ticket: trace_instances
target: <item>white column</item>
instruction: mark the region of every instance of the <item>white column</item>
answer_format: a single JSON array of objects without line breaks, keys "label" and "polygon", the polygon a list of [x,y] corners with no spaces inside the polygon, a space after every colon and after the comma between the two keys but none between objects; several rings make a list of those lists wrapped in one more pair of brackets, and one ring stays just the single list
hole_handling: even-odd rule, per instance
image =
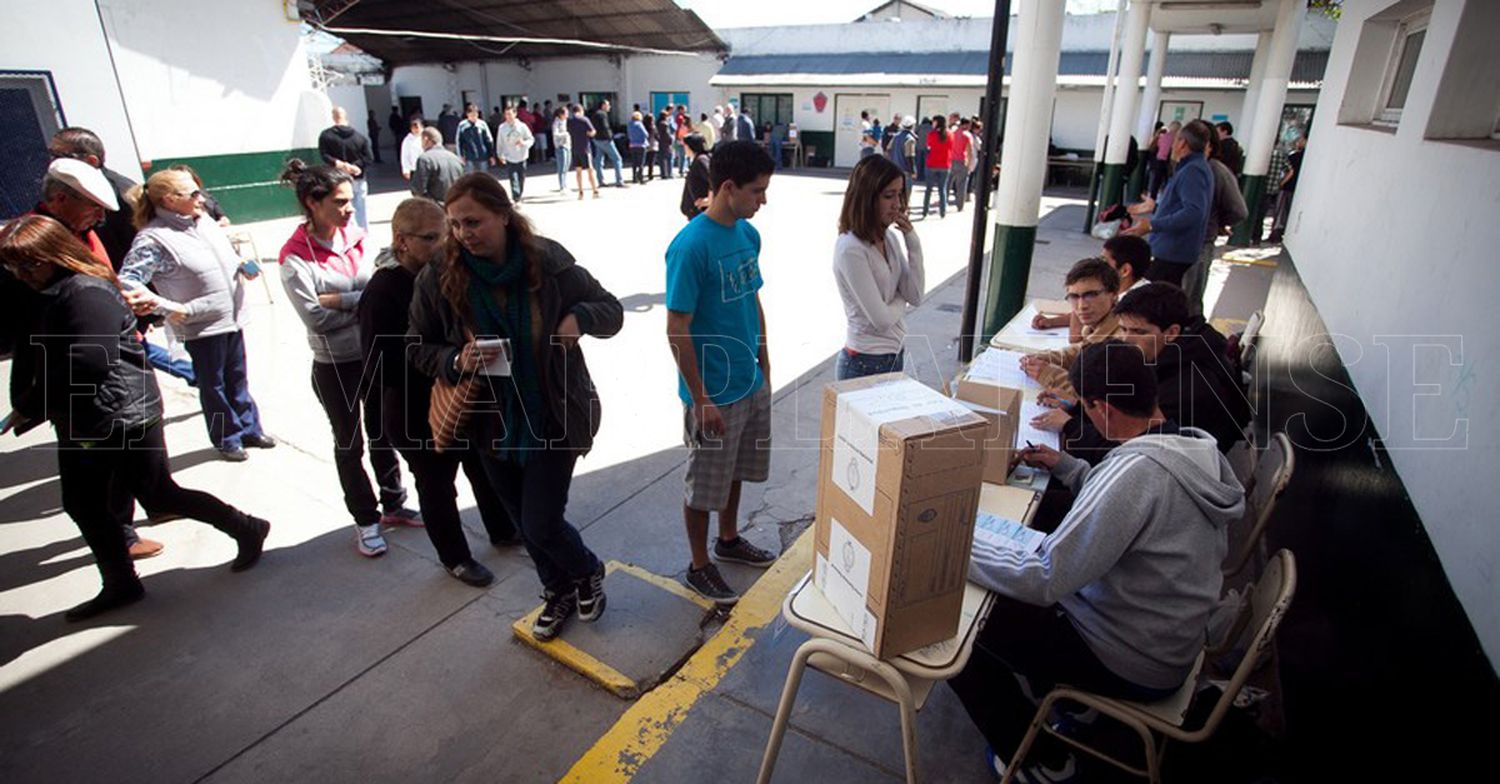
[{"label": "white column", "polygon": [[1136,115],[1139,93],[1139,83],[1151,5],[1145,0],[1132,0],[1127,17],[1122,49],[1118,83],[1116,89],[1105,160],[1106,164],[1124,164],[1128,151],[1128,141]]},{"label": "white column", "polygon": [[1119,60],[1120,41],[1125,16],[1126,0],[1119,0],[1111,40],[1111,46],[1107,67],[1094,149],[1094,160],[1102,162],[1104,153],[1104,143],[1112,116],[1113,101],[1117,79],[1116,73]]},{"label": "white column", "polygon": [[1288,86],[1300,32],[1306,9],[1306,0],[1281,0],[1261,88],[1256,105],[1244,172],[1248,176],[1262,176],[1267,173],[1279,126],[1279,121]]},{"label": "white column", "polygon": [[1034,226],[1038,225],[1040,203],[1047,165],[1047,152],[1052,126],[1053,110],[1064,20],[1064,4],[1055,0],[1021,0],[1017,17],[1012,22],[1016,27],[1013,69],[1005,120],[1006,141],[1001,152],[1001,174],[995,198],[995,222],[1004,226]]},{"label": "white column", "polygon": [[1259,35],[1241,111],[1238,116],[1230,118],[1235,128],[1235,135],[1242,140],[1249,140],[1253,131],[1255,115],[1272,41],[1272,33],[1264,30]]},{"label": "white column", "polygon": [[1162,92],[1162,82],[1170,37],[1168,32],[1156,31],[1154,35],[1145,88],[1141,102],[1136,132],[1136,139],[1139,145],[1144,145],[1149,141],[1154,125]]}]

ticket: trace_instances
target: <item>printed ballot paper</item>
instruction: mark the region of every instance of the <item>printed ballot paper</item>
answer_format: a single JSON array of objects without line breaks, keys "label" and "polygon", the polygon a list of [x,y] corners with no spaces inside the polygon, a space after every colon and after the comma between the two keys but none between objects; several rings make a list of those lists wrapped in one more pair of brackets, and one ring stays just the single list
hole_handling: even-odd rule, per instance
[{"label": "printed ballot paper", "polygon": [[814,582],[877,657],[892,657],[950,637],[956,632],[962,602],[982,472],[987,421],[951,399],[902,374],[890,374],[832,383],[824,388]]}]

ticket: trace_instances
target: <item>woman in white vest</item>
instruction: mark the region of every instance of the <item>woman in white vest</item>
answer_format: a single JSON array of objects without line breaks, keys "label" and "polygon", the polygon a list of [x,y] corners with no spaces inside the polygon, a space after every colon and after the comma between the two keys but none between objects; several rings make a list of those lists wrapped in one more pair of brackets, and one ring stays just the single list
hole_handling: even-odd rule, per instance
[{"label": "woman in white vest", "polygon": [[138,315],[163,314],[183,341],[194,366],[202,408],[212,442],[226,460],[245,461],[245,447],[271,448],[276,442],[263,432],[257,407],[248,388],[244,339],[244,279],[260,274],[255,263],[240,260],[220,226],[203,212],[203,192],[187,172],[168,170],[151,175],[134,210],[138,233],[119,273],[130,303]]}]

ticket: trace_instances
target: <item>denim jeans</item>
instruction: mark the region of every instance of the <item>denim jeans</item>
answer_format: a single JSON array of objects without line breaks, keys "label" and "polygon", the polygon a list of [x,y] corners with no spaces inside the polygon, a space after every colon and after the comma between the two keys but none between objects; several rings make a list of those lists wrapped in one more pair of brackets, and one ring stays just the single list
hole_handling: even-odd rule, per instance
[{"label": "denim jeans", "polygon": [[201,407],[206,421],[210,439],[219,450],[240,449],[244,436],[263,436],[257,405],[249,393],[243,332],[237,331],[186,341],[184,345],[190,356],[197,379]]},{"label": "denim jeans", "polygon": [[481,461],[494,489],[510,518],[518,524],[526,548],[544,588],[554,592],[571,590],[575,582],[592,574],[599,567],[599,560],[583,542],[578,530],[564,517],[576,454],[568,451],[545,449],[530,455],[523,466],[493,453],[481,452]]},{"label": "denim jeans", "polygon": [[836,361],[836,380],[840,381],[867,376],[902,371],[904,366],[904,350],[889,354],[852,353],[848,348],[839,350]]},{"label": "denim jeans", "polygon": [[930,200],[935,187],[939,194],[938,207],[940,217],[946,217],[947,187],[950,170],[945,168],[941,169],[929,167],[926,171],[925,181],[926,185],[923,202],[923,218],[927,216],[929,212]]},{"label": "denim jeans", "polygon": [[617,186],[623,184],[623,163],[621,154],[612,140],[603,141],[595,139],[590,141],[593,148],[593,164],[600,187],[604,185],[603,163],[606,158],[612,163],[615,175],[615,182]]},{"label": "denim jeans", "polygon": [[555,148],[555,159],[560,191],[566,191],[566,175],[570,168],[572,163],[571,148],[567,146],[560,146]]},{"label": "denim jeans", "polygon": [[506,161],[504,165],[504,170],[509,180],[510,190],[513,201],[520,201],[523,195],[526,176],[526,162],[512,162]]},{"label": "denim jeans", "polygon": [[148,340],[142,334],[141,342],[145,350],[148,361],[155,368],[184,381],[190,386],[195,386],[197,382],[196,377],[191,360],[173,359],[170,352],[166,349]]},{"label": "denim jeans", "polygon": [[362,177],[353,180],[353,204],[355,211],[355,220],[362,229],[368,231],[368,218],[366,201],[368,193],[368,181]]},{"label": "denim jeans", "polygon": [[468,160],[464,161],[464,169],[465,173],[483,172],[488,172],[490,168],[488,160],[482,159],[480,160]]}]

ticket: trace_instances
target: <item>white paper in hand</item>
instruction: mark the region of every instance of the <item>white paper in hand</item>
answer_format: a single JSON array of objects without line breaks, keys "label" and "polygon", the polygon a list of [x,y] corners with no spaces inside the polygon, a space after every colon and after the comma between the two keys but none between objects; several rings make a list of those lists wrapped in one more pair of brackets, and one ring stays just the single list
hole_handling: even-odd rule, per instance
[{"label": "white paper in hand", "polygon": [[511,376],[510,340],[502,338],[475,340],[476,348],[484,349],[497,348],[501,349],[498,355],[483,367],[480,371],[480,375],[493,376]]},{"label": "white paper in hand", "polygon": [[975,538],[976,542],[995,548],[1030,554],[1036,551],[1046,537],[1042,532],[1028,528],[1016,521],[981,511],[976,515]]}]

